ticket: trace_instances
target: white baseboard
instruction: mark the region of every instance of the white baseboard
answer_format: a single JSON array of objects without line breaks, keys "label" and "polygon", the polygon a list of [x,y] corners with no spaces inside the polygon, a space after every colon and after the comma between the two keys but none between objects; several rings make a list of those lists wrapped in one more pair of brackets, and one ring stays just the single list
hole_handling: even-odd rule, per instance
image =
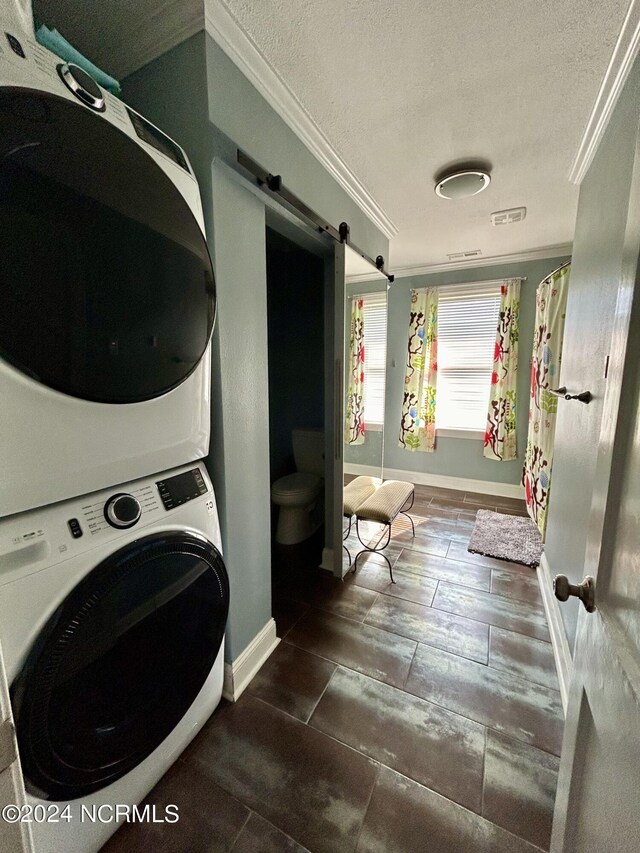
[{"label": "white baseboard", "polygon": [[380,477],[381,465],[365,465],[345,462],[343,467],[344,473],[358,475]]},{"label": "white baseboard", "polygon": [[[525,495],[524,488],[519,484],[512,484],[481,480],[477,480],[430,473],[388,468],[384,467],[383,472],[384,479],[394,479],[417,484],[504,497],[524,499]],[[365,466],[345,463],[344,468],[345,473],[375,476],[380,476],[380,466]]]},{"label": "white baseboard", "polygon": [[334,549],[327,547],[323,547],[321,565],[320,563],[320,568],[326,571],[333,573],[334,553]]},{"label": "white baseboard", "polygon": [[570,681],[573,667],[573,663],[570,649],[560,610],[559,603],[554,594],[551,570],[544,552],[537,572],[545,611],[550,632],[555,662],[559,681],[561,697],[564,712],[566,717]]},{"label": "white baseboard", "polygon": [[225,662],[224,669],[223,697],[229,701],[234,702],[238,700],[255,675],[277,646],[281,640],[276,635],[276,623],[272,617],[238,657],[231,663]]}]

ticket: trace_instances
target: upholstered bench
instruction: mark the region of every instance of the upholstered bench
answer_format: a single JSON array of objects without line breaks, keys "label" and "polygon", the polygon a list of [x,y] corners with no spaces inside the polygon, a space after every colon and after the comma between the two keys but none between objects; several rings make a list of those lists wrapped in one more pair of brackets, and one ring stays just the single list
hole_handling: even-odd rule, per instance
[{"label": "upholstered bench", "polygon": [[[348,524],[344,532],[343,539],[346,540],[351,533],[352,519],[360,505],[372,495],[381,486],[383,481],[379,478],[366,476],[358,476],[344,487],[343,494],[343,516],[348,519]],[[349,567],[352,561],[350,552],[346,545],[342,545],[349,559]]]},{"label": "upholstered bench", "polygon": [[[364,547],[356,556],[354,562],[354,572],[356,571],[358,557],[364,552],[380,553],[389,566],[391,581],[395,583],[393,576],[391,563],[386,555],[381,552],[389,545],[392,525],[398,514],[406,515],[412,525],[412,535],[416,535],[413,520],[408,512],[413,505],[415,491],[413,483],[389,480],[379,485],[372,494],[355,509],[356,521],[356,531],[359,540]],[[384,532],[373,548],[361,540],[359,529],[359,521],[367,521],[382,524],[387,527],[386,536]]]}]

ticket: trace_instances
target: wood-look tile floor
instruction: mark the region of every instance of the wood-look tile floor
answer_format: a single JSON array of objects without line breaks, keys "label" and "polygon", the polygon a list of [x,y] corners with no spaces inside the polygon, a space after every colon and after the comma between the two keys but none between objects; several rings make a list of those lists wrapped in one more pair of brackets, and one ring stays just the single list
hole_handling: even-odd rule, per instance
[{"label": "wood-look tile floor", "polygon": [[[359,559],[357,572],[341,582],[318,570],[295,568],[274,588],[274,614],[282,641],[235,706],[224,701],[189,748],[149,795],[149,804],[177,803],[182,819],[175,825],[127,825],[104,847],[105,852],[136,851],[148,845],[157,851],[232,851],[236,853],[278,853],[282,851],[401,853],[525,853],[548,848],[564,719],[551,647],[535,571],[522,566],[471,554],[466,549],[478,508],[525,514],[520,501],[418,486],[412,514],[416,522],[416,536],[399,521],[388,549],[396,583],[390,584],[388,567],[378,555]],[[353,555],[359,548],[353,535],[348,543]]]}]

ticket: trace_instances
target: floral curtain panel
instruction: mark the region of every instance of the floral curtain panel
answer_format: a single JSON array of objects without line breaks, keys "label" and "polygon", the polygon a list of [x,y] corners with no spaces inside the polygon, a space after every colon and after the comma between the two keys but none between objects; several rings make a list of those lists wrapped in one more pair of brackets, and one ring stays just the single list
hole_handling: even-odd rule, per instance
[{"label": "floral curtain panel", "polygon": [[431,289],[411,291],[411,308],[408,339],[406,370],[399,440],[399,446],[411,451],[433,452],[435,448],[435,432],[437,365],[437,336],[438,292],[436,287]]},{"label": "floral curtain panel", "polygon": [[364,404],[364,363],[365,359],[363,298],[352,299],[349,346],[349,371],[347,381],[347,393],[345,413],[345,443],[351,445],[359,445],[364,443],[365,439]]},{"label": "floral curtain panel", "polygon": [[553,453],[558,398],[550,393],[550,389],[560,385],[560,370],[570,265],[566,265],[553,273],[539,284],[536,296],[536,314],[531,372],[529,427],[522,483],[525,489],[528,514],[536,523],[543,537],[545,532],[552,469]]},{"label": "floral curtain panel", "polygon": [[501,285],[501,300],[494,355],[492,378],[484,445],[484,457],[500,461],[509,461],[517,458],[516,437],[516,395],[518,356],[518,333],[521,279],[511,279]]}]

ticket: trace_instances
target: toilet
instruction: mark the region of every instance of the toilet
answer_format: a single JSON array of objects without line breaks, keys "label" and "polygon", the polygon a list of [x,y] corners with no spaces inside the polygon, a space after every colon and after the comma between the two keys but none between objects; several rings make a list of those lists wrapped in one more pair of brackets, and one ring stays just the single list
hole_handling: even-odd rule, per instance
[{"label": "toilet", "polygon": [[297,472],[283,477],[273,483],[271,489],[271,497],[273,504],[279,507],[279,513],[275,539],[277,543],[284,545],[293,545],[305,541],[321,526],[323,519],[322,499],[324,478],[324,434],[322,430],[306,429],[293,429],[292,434],[293,454]]}]

